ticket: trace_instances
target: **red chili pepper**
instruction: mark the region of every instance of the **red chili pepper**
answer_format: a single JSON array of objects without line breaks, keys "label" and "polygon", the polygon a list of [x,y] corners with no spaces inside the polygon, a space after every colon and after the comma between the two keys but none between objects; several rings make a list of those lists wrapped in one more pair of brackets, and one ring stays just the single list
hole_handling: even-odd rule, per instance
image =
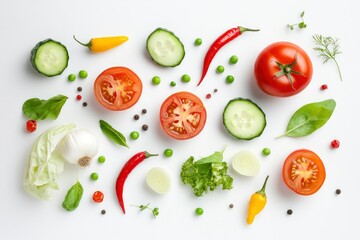
[{"label": "red chili pepper", "polygon": [[239,27],[232,28],[228,30],[215,40],[208,50],[206,55],[204,59],[202,75],[198,85],[199,86],[203,80],[207,72],[212,60],[218,51],[225,45],[239,36],[244,32],[249,31],[259,31],[259,29],[251,29],[238,26]]},{"label": "red chili pepper", "polygon": [[123,198],[123,190],[125,182],[128,176],[137,165],[147,158],[154,156],[156,156],[159,154],[151,154],[145,151],[136,154],[127,161],[120,172],[116,182],[116,192],[119,204],[125,215],[125,208]]}]

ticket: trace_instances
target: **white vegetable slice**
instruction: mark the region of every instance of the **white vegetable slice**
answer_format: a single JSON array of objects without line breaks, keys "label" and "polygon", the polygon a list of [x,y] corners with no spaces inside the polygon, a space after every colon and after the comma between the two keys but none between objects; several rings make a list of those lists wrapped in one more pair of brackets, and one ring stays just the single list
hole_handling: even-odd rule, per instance
[{"label": "white vegetable slice", "polygon": [[260,169],[260,162],[259,160],[254,153],[248,150],[244,150],[234,155],[232,159],[232,166],[235,171],[242,175],[247,176],[255,176],[259,173]]},{"label": "white vegetable slice", "polygon": [[154,191],[157,193],[162,194],[168,193],[171,187],[171,180],[167,172],[163,169],[159,167],[154,167],[148,171],[146,178],[146,182],[149,187]]}]

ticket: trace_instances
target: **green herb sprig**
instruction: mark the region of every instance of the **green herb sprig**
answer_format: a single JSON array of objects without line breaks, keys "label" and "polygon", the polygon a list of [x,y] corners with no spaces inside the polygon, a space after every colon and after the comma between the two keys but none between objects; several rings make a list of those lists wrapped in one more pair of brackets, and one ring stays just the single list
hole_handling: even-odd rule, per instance
[{"label": "green herb sprig", "polygon": [[110,125],[110,124],[103,120],[99,120],[100,127],[104,135],[111,141],[119,145],[129,148],[128,144],[126,143],[126,139],[124,135]]},{"label": "green herb sprig", "polygon": [[159,209],[158,207],[152,208],[149,207],[150,204],[149,203],[145,205],[138,205],[140,206],[134,205],[134,206],[139,208],[141,212],[142,211],[143,211],[147,209],[151,211],[154,219],[159,215]]},{"label": "green herb sprig", "polygon": [[304,20],[304,17],[305,13],[303,10],[300,15],[300,17],[302,21],[298,23],[292,24],[288,24],[288,26],[290,30],[294,30],[294,28],[296,25],[299,29],[303,29],[307,27],[307,25]]},{"label": "green herb sprig", "polygon": [[335,62],[339,75],[341,82],[342,80],[342,76],[340,68],[338,63],[336,59],[336,56],[341,53],[340,48],[340,43],[338,38],[335,38],[328,36],[325,37],[320,34],[317,34],[313,35],[313,38],[317,47],[313,48],[314,50],[319,52],[319,56],[323,59],[324,64],[328,62],[329,60],[333,60]]}]

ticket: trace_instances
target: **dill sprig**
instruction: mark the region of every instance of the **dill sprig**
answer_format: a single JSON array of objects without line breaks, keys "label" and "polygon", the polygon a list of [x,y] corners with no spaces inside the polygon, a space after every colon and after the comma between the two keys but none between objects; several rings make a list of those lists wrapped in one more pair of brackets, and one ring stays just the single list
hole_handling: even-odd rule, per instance
[{"label": "dill sprig", "polygon": [[341,80],[342,82],[342,76],[340,68],[338,63],[336,59],[336,55],[341,54],[340,47],[340,43],[338,38],[334,38],[329,36],[325,37],[320,34],[319,34],[312,35],[316,45],[318,46],[313,49],[319,52],[319,56],[323,59],[324,64],[328,62],[329,60],[333,60],[335,63]]}]

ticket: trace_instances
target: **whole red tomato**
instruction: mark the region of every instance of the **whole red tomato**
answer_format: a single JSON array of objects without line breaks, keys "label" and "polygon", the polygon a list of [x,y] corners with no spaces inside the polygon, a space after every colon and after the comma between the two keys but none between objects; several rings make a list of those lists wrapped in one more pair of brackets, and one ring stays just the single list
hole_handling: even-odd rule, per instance
[{"label": "whole red tomato", "polygon": [[258,56],[255,63],[254,72],[257,83],[261,90],[268,94],[273,96],[284,97],[295,95],[305,89],[310,82],[312,77],[313,69],[310,58],[304,50],[295,44],[288,42],[276,42],[266,47]]}]

